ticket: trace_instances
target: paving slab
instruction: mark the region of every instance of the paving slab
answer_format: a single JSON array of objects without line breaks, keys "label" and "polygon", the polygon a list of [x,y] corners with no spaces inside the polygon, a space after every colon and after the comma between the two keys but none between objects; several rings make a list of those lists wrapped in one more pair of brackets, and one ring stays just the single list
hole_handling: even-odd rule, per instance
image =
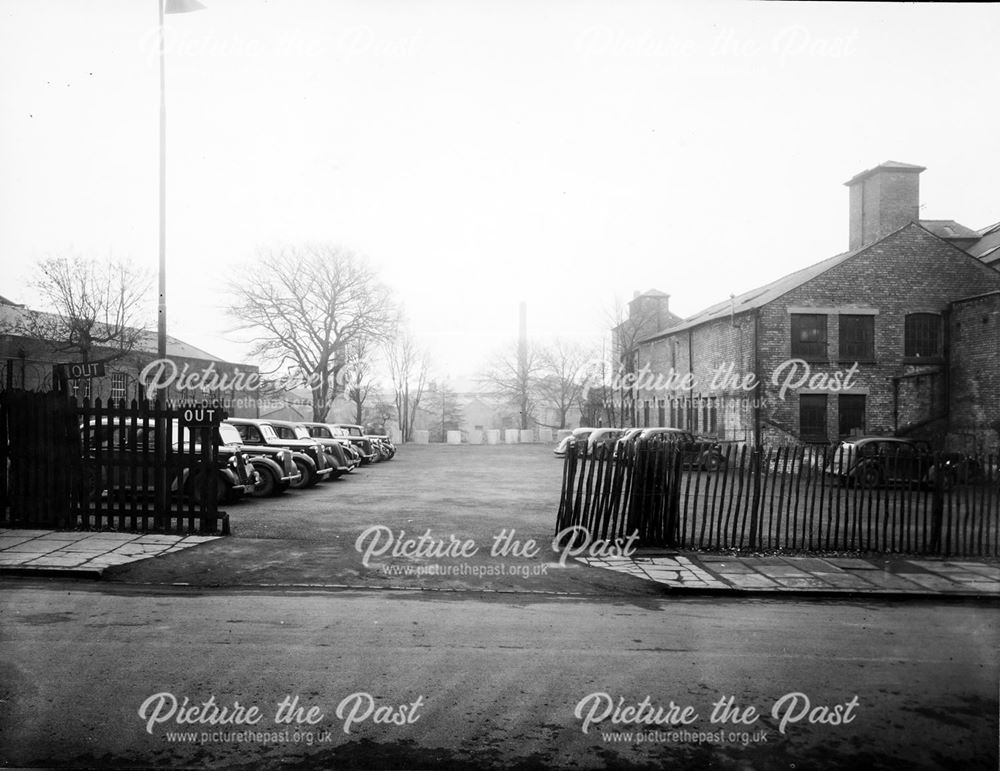
[{"label": "paving slab", "polygon": [[0,568],[5,573],[39,573],[64,571],[67,575],[74,571],[90,576],[100,576],[106,568],[157,556],[168,551],[177,551],[194,547],[214,539],[213,537],[188,537],[176,535],[109,532],[11,530],[3,528],[0,532]]}]

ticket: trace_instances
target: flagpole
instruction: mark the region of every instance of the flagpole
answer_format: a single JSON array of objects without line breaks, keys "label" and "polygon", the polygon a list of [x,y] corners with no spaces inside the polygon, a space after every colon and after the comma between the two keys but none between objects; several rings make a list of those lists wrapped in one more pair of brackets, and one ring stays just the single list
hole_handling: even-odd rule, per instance
[{"label": "flagpole", "polygon": [[158,340],[157,355],[160,360],[166,358],[166,117],[164,20],[165,0],[157,0],[158,10],[159,76],[159,215],[158,224],[159,228],[158,309]]}]

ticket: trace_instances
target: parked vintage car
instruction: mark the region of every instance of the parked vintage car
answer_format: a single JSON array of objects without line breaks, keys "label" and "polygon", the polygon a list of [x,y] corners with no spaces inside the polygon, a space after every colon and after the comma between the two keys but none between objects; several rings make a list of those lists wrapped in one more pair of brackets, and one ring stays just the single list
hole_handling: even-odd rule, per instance
[{"label": "parked vintage car", "polygon": [[590,427],[580,427],[572,430],[571,434],[563,438],[556,446],[553,451],[555,457],[565,457],[571,444],[577,448],[578,454],[585,454],[587,441],[591,433],[597,429]]},{"label": "parked vintage car", "polygon": [[371,464],[377,460],[377,455],[372,445],[371,439],[365,434],[362,426],[353,424],[334,423],[330,425],[336,428],[343,429],[351,442],[358,450],[361,455],[361,460],[362,464]]},{"label": "parked vintage car", "polygon": [[[627,442],[645,441],[649,443],[659,442],[675,444],[682,452],[682,465],[708,471],[719,471],[725,468],[726,458],[721,446],[715,439],[696,436],[687,430],[673,427],[648,427],[629,435]],[[621,453],[624,445],[620,444],[616,449]]]},{"label": "parked vintage car", "polygon": [[219,427],[220,436],[226,445],[239,445],[257,472],[257,483],[247,492],[254,497],[268,497],[280,494],[302,478],[293,460],[293,451],[284,448],[258,445],[252,447],[244,446],[242,437],[235,425],[224,422]]},{"label": "parked vintage car", "polygon": [[332,470],[327,479],[335,479],[353,470],[353,466],[349,462],[340,444],[335,441],[331,442],[312,436],[307,427],[300,423],[270,419],[269,422],[281,439],[295,439],[307,441],[320,445],[326,457],[326,465]]},{"label": "parked vintage car", "polygon": [[[158,466],[156,458],[157,421],[151,418],[131,420],[94,418],[80,427],[85,485],[95,495],[118,492],[130,496],[152,494]],[[257,471],[238,443],[220,427],[215,437],[217,446],[216,469],[212,479],[206,481],[202,474],[198,457],[202,451],[198,435],[173,418],[170,422],[170,447],[173,461],[168,469],[172,492],[191,496],[198,503],[206,492],[206,484],[215,484],[216,500],[221,503],[232,503],[254,488],[258,481]]]},{"label": "parked vintage car", "polygon": [[387,435],[368,434],[369,439],[373,442],[373,447],[380,456],[383,461],[391,460],[394,456],[396,452],[396,446]]},{"label": "parked vintage car", "polygon": [[612,451],[620,437],[621,438],[627,430],[623,428],[600,428],[591,432],[587,440],[586,451],[587,455],[594,455],[595,452],[603,454]]},{"label": "parked vintage car", "polygon": [[625,430],[623,434],[618,439],[615,444],[613,452],[613,457],[618,458],[624,446],[632,442],[638,435],[642,433],[645,429],[641,427],[633,427]]},{"label": "parked vintage car", "polygon": [[322,444],[327,452],[339,458],[342,456],[342,462],[345,466],[347,473],[354,470],[361,463],[361,456],[344,432],[329,424],[309,421],[310,422],[299,422],[295,424],[300,430],[305,432],[312,440]]},{"label": "parked vintage car", "polygon": [[898,437],[869,437],[854,438],[840,442],[828,455],[827,471],[844,484],[857,484],[864,487],[876,487],[886,485],[917,484],[931,488],[940,479],[942,489],[949,490],[960,482],[971,481],[978,473],[975,462],[958,453],[935,453],[927,441]]},{"label": "parked vintage car", "polygon": [[280,438],[268,419],[230,418],[225,421],[238,429],[245,447],[272,447],[292,450],[292,459],[302,478],[291,483],[292,488],[311,487],[331,474],[333,470],[326,466],[326,458],[321,446],[312,440]]}]

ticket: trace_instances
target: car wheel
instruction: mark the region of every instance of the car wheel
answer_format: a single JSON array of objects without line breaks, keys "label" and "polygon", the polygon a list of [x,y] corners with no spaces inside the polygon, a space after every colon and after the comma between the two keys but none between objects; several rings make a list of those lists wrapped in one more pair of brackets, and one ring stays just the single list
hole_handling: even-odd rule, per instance
[{"label": "car wheel", "polygon": [[[951,491],[955,487],[957,480],[954,472],[945,469],[941,476],[941,490],[946,493]],[[932,468],[928,475],[928,485],[932,490],[936,484],[937,468]]]},{"label": "car wheel", "polygon": [[882,476],[880,470],[875,466],[870,464],[863,467],[855,473],[855,477],[861,486],[867,488],[877,487],[881,482]]},{"label": "car wheel", "polygon": [[300,489],[311,486],[314,481],[310,466],[303,460],[297,458],[293,459],[301,478],[291,484],[292,489]]},{"label": "car wheel", "polygon": [[725,465],[724,459],[718,455],[714,454],[710,454],[703,463],[703,467],[706,471],[713,472],[721,471]]},{"label": "car wheel", "polygon": [[260,479],[256,486],[252,489],[251,495],[258,498],[269,497],[277,493],[277,481],[272,471],[266,468],[257,468]]},{"label": "car wheel", "polygon": [[[214,482],[216,487],[216,501],[218,505],[229,501],[231,490],[227,484],[216,474]],[[202,504],[203,488],[203,477],[199,476],[193,479],[191,492],[193,500],[197,504]]]}]

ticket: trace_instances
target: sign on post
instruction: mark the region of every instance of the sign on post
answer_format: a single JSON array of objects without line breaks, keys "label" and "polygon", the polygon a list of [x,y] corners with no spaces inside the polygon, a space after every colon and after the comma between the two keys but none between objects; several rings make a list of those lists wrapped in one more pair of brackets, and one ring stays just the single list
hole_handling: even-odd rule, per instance
[{"label": "sign on post", "polygon": [[208,428],[215,427],[225,419],[228,415],[221,407],[192,405],[180,408],[181,414],[181,423],[188,428]]},{"label": "sign on post", "polygon": [[63,365],[66,371],[66,376],[70,379],[76,379],[94,377],[102,377],[106,376],[106,370],[104,362],[88,362],[84,363],[71,363]]}]

